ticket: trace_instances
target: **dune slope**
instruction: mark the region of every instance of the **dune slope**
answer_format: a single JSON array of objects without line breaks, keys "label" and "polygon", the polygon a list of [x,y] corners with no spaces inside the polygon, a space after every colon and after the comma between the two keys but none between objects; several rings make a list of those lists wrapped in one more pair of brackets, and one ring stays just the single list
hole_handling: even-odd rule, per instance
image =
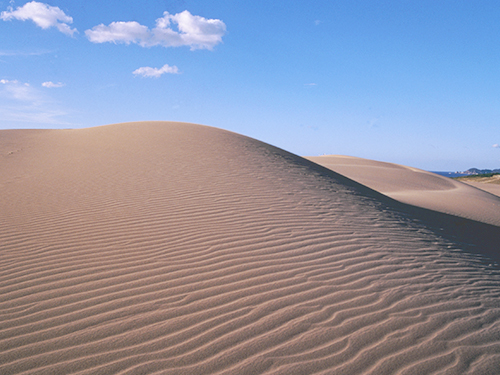
[{"label": "dune slope", "polygon": [[429,172],[414,168],[391,163],[381,162],[356,157],[333,155],[326,155],[306,158],[397,200],[404,203],[470,219],[494,225],[500,227],[500,197],[494,195],[486,188],[476,185],[472,186],[458,181]]},{"label": "dune slope", "polygon": [[469,185],[488,192],[499,197],[500,197],[500,175],[498,174],[490,177],[475,176],[461,177],[456,180],[460,180],[459,181]]},{"label": "dune slope", "polygon": [[342,176],[275,147],[229,132],[192,124],[149,122],[121,124],[79,130],[0,131],[0,374],[111,374],[161,373],[166,374],[432,374],[494,373],[500,366],[500,273],[481,256],[467,251],[467,244],[442,236],[391,199]]}]

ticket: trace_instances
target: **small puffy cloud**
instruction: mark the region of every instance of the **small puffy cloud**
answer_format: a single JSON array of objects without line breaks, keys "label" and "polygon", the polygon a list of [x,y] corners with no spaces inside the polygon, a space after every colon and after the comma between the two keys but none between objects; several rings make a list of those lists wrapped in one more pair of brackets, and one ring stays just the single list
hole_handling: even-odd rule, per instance
[{"label": "small puffy cloud", "polygon": [[25,21],[30,20],[43,29],[47,29],[51,27],[55,27],[62,33],[72,36],[78,30],[70,28],[69,24],[73,22],[73,18],[67,15],[59,8],[35,1],[31,1],[23,6],[19,7],[15,10],[10,6],[7,11],[1,12],[0,17],[2,20],[6,21],[14,19]]},{"label": "small puffy cloud", "polygon": [[48,88],[59,88],[64,86],[66,85],[60,82],[56,83],[50,82],[52,81],[42,82],[42,86]]},{"label": "small puffy cloud", "polygon": [[499,144],[495,144],[491,147],[496,148],[500,148],[500,145]]},{"label": "small puffy cloud", "polygon": [[139,75],[145,77],[152,77],[157,78],[166,73],[173,74],[179,74],[178,68],[175,66],[170,66],[166,63],[162,68],[142,67],[137,69],[132,73],[135,75]]},{"label": "small puffy cloud", "polygon": [[[102,24],[85,31],[86,36],[91,42],[98,43],[110,42],[115,43],[124,43],[126,44],[135,43],[143,47],[159,46],[168,47],[189,46],[191,50],[200,49],[211,49],[217,44],[222,42],[222,37],[225,33],[226,29],[226,25],[221,20],[215,19],[207,19],[203,17],[193,15],[187,10],[174,15],[164,11],[163,17],[156,20],[156,25],[152,30],[134,21],[130,22],[114,22],[106,26]],[[177,30],[172,27],[175,25]]]},{"label": "small puffy cloud", "polygon": [[314,23],[317,27],[321,22],[320,20],[315,20]]}]

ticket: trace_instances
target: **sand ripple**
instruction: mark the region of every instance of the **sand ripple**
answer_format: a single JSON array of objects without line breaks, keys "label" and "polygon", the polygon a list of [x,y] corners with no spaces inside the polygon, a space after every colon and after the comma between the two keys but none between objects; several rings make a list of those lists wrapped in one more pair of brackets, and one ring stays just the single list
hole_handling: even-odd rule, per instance
[{"label": "sand ripple", "polygon": [[438,374],[495,373],[500,367],[500,273],[483,262],[483,257],[466,252],[461,244],[447,240],[391,205],[391,201],[336,174],[326,172],[296,156],[239,135],[195,125],[144,123],[65,131],[42,132],[9,140],[9,147],[23,142],[23,151],[3,157],[0,222],[0,374],[111,374],[161,373],[166,374]]}]

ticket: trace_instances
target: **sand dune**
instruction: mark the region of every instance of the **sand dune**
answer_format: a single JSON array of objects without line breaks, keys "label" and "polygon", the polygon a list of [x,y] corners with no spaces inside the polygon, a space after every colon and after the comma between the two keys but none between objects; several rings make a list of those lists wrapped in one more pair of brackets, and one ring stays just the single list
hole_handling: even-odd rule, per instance
[{"label": "sand dune", "polygon": [[485,191],[489,193],[497,196],[500,197],[500,184],[483,183],[479,182],[467,181],[463,181],[464,183],[477,188]]},{"label": "sand dune", "polygon": [[[182,123],[144,122],[74,130],[0,130],[0,374],[149,374],[432,374],[494,374],[500,366],[500,272],[478,242],[463,242],[452,218],[422,209],[417,211],[345,177],[292,154],[250,138],[214,128]],[[461,222],[485,231],[493,242],[496,227],[476,222]]]},{"label": "sand dune", "polygon": [[400,165],[347,156],[327,155],[306,158],[352,179],[399,201],[409,204],[494,225],[500,226],[500,197],[492,195],[493,191],[483,184],[467,184],[418,169]]},{"label": "sand dune", "polygon": [[472,176],[462,177],[458,178],[459,181],[482,190],[486,191],[499,197],[500,197],[500,177],[499,173],[494,175],[485,177],[480,175],[476,176]]}]

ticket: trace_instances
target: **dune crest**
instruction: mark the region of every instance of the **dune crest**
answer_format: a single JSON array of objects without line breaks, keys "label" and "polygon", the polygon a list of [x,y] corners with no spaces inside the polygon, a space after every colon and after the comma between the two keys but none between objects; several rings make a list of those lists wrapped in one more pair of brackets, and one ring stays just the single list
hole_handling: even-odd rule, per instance
[{"label": "dune crest", "polygon": [[458,178],[459,181],[475,187],[479,189],[483,190],[500,197],[500,174],[495,175],[486,177],[480,175],[478,176],[470,176]]},{"label": "dune crest", "polygon": [[160,373],[165,374],[371,374],[492,373],[500,368],[500,272],[466,249],[467,245],[444,237],[417,220],[390,198],[302,158],[256,140],[218,129],[185,123],[143,122],[74,130],[0,131],[0,262],[0,374],[50,374],[59,373],[104,374]]}]

